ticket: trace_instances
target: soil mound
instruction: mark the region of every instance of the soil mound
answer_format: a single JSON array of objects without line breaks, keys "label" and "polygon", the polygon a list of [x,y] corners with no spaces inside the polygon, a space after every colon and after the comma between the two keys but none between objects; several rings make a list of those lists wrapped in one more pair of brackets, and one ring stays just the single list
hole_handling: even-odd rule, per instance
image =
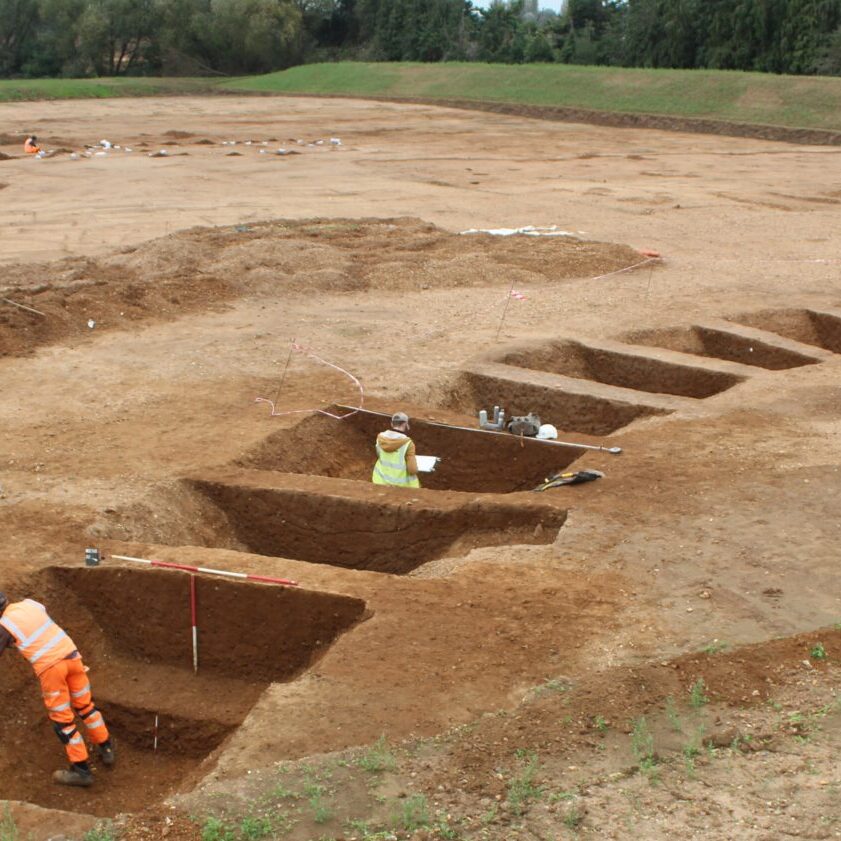
[{"label": "soil mound", "polygon": [[627,246],[565,238],[501,237],[486,235],[459,236],[414,218],[389,219],[274,221],[223,228],[193,228],[97,259],[72,258],[47,264],[11,265],[0,270],[0,355],[26,355],[41,345],[66,340],[90,332],[90,319],[98,330],[171,319],[186,311],[212,308],[241,295],[310,295],[314,292],[349,292],[373,289],[408,290],[478,286],[498,282],[501,277],[535,285],[602,274],[637,263],[639,254]]}]

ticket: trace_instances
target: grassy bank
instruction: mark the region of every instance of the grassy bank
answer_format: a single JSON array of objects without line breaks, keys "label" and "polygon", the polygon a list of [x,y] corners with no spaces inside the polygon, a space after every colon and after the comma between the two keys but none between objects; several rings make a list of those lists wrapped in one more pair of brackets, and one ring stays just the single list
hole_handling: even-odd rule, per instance
[{"label": "grassy bank", "polygon": [[305,65],[282,72],[221,82],[223,89],[245,92],[270,92],[481,100],[526,105],[571,107],[626,113],[642,113],[796,127],[841,130],[841,78],[779,76],[755,73],[712,71],[657,70],[556,65],[493,65],[470,63],[424,64],[346,63]]},{"label": "grassy bank", "polygon": [[711,71],[656,70],[555,65],[492,65],[472,63],[416,64],[342,62],[299,66],[283,72],[233,79],[171,78],[0,80],[0,101],[157,95],[235,93],[331,94],[493,102],[515,105],[568,107],[629,114],[651,114],[682,118],[705,118],[746,123],[841,131],[841,78],[779,76],[755,73]]},{"label": "grassy bank", "polygon": [[106,98],[113,97],[212,93],[219,81],[214,79],[194,78],[145,78],[62,79],[44,79],[0,80],[0,102],[80,98]]}]

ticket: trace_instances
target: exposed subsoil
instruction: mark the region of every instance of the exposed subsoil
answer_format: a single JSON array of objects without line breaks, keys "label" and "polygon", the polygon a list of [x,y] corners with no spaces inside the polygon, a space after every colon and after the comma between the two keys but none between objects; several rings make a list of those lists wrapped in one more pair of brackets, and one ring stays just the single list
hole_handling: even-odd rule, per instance
[{"label": "exposed subsoil", "polygon": [[52,567],[17,584],[21,591],[50,605],[51,616],[70,633],[91,671],[94,697],[118,746],[119,762],[114,769],[97,768],[98,784],[90,790],[77,791],[52,784],[50,770],[63,766],[63,749],[54,737],[29,667],[13,660],[1,690],[5,705],[19,712],[2,723],[4,796],[47,806],[106,815],[144,807],[176,789],[193,786],[202,775],[202,763],[242,721],[269,682],[289,680],[318,659],[338,635],[366,616],[364,602],[343,596],[256,584],[236,584],[203,576],[196,581],[200,673],[193,674],[189,575],[162,571],[112,568]]},{"label": "exposed subsoil", "polygon": [[[841,131],[742,123],[734,121],[649,114],[613,112],[570,107],[531,105],[452,98],[371,96],[310,93],[307,98],[366,100],[395,103],[418,104],[501,114],[515,117],[593,125],[623,129],[634,128],[697,134],[708,134],[741,138],[749,138],[798,144],[841,146]],[[267,96],[285,96],[299,98],[293,94],[261,94]]]},{"label": "exposed subsoil", "polygon": [[[3,297],[48,313],[46,318],[4,303],[10,349],[0,361],[0,551],[7,562],[2,588],[14,596],[38,593],[85,651],[99,700],[125,744],[118,767],[85,793],[52,790],[46,777],[62,760],[30,673],[9,651],[3,659],[5,718],[1,796],[98,814],[139,809],[126,838],[191,837],[191,822],[244,793],[243,815],[270,806],[290,813],[289,839],[351,837],[346,818],[389,823],[411,796],[424,793],[466,839],[572,838],[566,805],[584,807],[578,834],[594,838],[769,838],[838,832],[837,741],[831,713],[810,736],[797,719],[836,702],[837,632],[841,609],[837,587],[838,499],[841,489],[838,360],[756,372],[708,401],[475,360],[566,337],[593,342],[741,313],[756,327],[837,352],[834,318],[808,316],[839,307],[837,186],[826,181],[838,150],[645,130],[605,128],[393,103],[291,99],[229,98],[0,105],[10,135],[31,131],[67,149],[104,137],[160,149],[174,129],[214,144],[178,138],[183,157],[17,158],[3,162]],[[69,577],[120,573],[80,568],[85,547],[294,579],[302,583],[301,599],[255,619],[241,590],[211,603],[220,633],[228,614],[252,629],[279,627],[292,649],[242,648],[242,663],[195,676],[181,661],[189,632],[179,599],[132,586],[142,616],[156,616],[156,600],[172,608],[179,654],[168,660],[143,647],[141,622],[125,622],[112,587],[73,594]],[[373,409],[472,425],[478,410],[502,403],[509,415],[535,411],[573,438],[623,447],[620,457],[588,450],[573,465],[605,472],[602,480],[536,495],[514,493],[543,462],[523,451],[413,423],[418,453],[445,456],[458,470],[415,495],[371,489],[352,447],[372,448],[369,427],[333,435],[312,409],[359,398],[347,375],[289,347],[292,339],[358,378]],[[383,735],[393,743],[419,738],[416,763],[373,795],[363,773],[345,789],[320,780],[337,816],[318,824],[305,786],[314,756],[370,745]],[[709,684],[705,735],[752,727],[763,750],[697,756],[697,777],[679,774],[694,729],[667,740],[669,692],[688,723],[687,690],[701,674]],[[270,553],[329,540],[335,514],[367,536],[384,517],[376,561],[412,573],[391,575],[333,565],[336,557],[366,562],[366,543],[348,530],[316,562],[255,554],[247,522]],[[631,747],[635,715],[649,715],[666,785],[652,787]],[[517,816],[509,805],[512,781],[526,771],[534,748],[547,791]],[[342,137],[342,147],[302,146],[300,156],[268,159],[245,139]],[[582,240],[456,236],[461,229],[559,225]],[[13,804],[13,813],[37,841],[82,825]],[[149,729],[156,711],[172,753],[148,787]],[[127,283],[139,283],[152,304],[120,322]],[[609,272],[636,263],[642,247],[666,255],[656,271]],[[296,799],[278,794],[280,762],[303,784]],[[77,311],[73,293],[33,289],[89,281]],[[554,534],[534,534],[546,508],[564,523]],[[106,634],[89,603],[92,598],[120,623]],[[276,527],[288,507],[300,530],[289,537]],[[182,305],[153,290],[180,293],[179,282],[194,290]],[[698,659],[694,653],[724,641],[731,652]],[[184,479],[211,483],[227,509]],[[228,159],[221,141],[235,139],[242,156]],[[439,541],[425,564],[417,556],[429,538]],[[329,610],[325,627],[309,620],[322,605]]]},{"label": "exposed subsoil", "polygon": [[506,364],[541,370],[647,392],[666,393],[702,399],[724,391],[742,381],[737,376],[690,366],[674,364],[651,358],[590,347],[579,342],[565,341],[525,349],[507,354],[499,360]]},{"label": "exposed subsoil", "polygon": [[[225,514],[235,546],[260,554],[385,573],[404,574],[431,560],[464,555],[478,547],[553,543],[566,518],[566,511],[540,497],[512,502],[442,496],[411,489],[402,494],[368,485],[341,496],[341,489],[324,483],[317,489],[298,482],[286,487],[274,484],[274,477],[260,472],[241,471],[218,479],[197,479],[192,484]],[[219,535],[212,545],[230,545],[228,536]]]},{"label": "exposed subsoil", "polygon": [[[716,329],[694,326],[650,331],[635,331],[624,337],[630,343],[653,346],[706,357],[723,359],[773,370],[783,370],[815,363],[814,359],[787,349],[778,348],[761,341]],[[763,318],[750,315],[754,327],[766,323]]]},{"label": "exposed subsoil", "polygon": [[841,316],[834,316],[830,314],[805,310],[769,310],[756,313],[746,313],[733,317],[734,321],[753,327],[774,332],[805,344],[810,344],[837,353],[841,353]]},{"label": "exposed subsoil", "polygon": [[546,423],[553,423],[558,429],[594,436],[610,435],[640,418],[661,413],[661,411],[639,403],[623,401],[619,399],[605,399],[592,394],[575,392],[559,387],[549,387],[537,377],[521,377],[513,367],[504,379],[483,373],[465,372],[458,376],[453,383],[444,387],[437,398],[443,405],[467,413],[473,407],[487,408],[496,405],[505,406],[508,418],[534,412]]},{"label": "exposed subsoil", "polygon": [[316,293],[417,290],[478,285],[503,273],[516,275],[525,282],[542,284],[566,278],[594,275],[632,265],[640,257],[629,247],[562,237],[543,238],[536,241],[480,235],[462,237],[416,219],[400,219],[271,221],[218,229],[192,229],[99,258],[74,258],[50,264],[0,266],[0,356],[32,353],[38,346],[79,338],[92,332],[136,326],[176,317],[197,310],[213,310],[242,295],[310,296]]},{"label": "exposed subsoil", "polygon": [[[435,470],[421,477],[423,487],[428,489],[490,493],[504,493],[532,490],[547,476],[570,466],[581,454],[581,450],[507,435],[483,434],[416,419],[412,421],[412,434],[423,443],[423,454],[436,456],[441,459]],[[380,414],[361,412],[339,420],[320,414],[305,418],[291,428],[274,433],[239,462],[242,466],[264,470],[325,476],[370,482],[372,473],[371,456],[378,433],[389,427],[389,418]]]}]

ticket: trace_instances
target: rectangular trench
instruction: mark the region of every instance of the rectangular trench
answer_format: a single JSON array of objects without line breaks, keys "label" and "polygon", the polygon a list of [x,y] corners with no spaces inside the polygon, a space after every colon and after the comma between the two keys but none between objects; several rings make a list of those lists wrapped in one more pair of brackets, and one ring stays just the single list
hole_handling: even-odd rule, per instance
[{"label": "rectangular trench", "polygon": [[[458,429],[412,419],[410,433],[419,454],[438,456],[441,460],[435,471],[421,476],[421,483],[425,489],[494,493],[507,493],[532,489],[550,474],[565,469],[582,455],[580,449],[529,439],[522,441],[515,436],[490,434],[475,430]],[[377,434],[389,428],[389,418],[377,414],[361,412],[338,420],[317,413],[305,419],[292,428],[278,431],[239,461],[241,467],[350,479],[369,482],[376,459],[375,444]]]},{"label": "rectangular trench", "polygon": [[817,359],[729,331],[695,325],[690,327],[637,331],[624,335],[624,340],[634,344],[656,347],[709,358],[715,358],[772,370],[784,370],[816,363]]},{"label": "rectangular trench", "polygon": [[382,573],[406,574],[429,560],[466,554],[474,548],[518,544],[553,543],[566,518],[566,511],[550,503],[509,503],[479,499],[437,504],[427,499],[412,498],[412,490],[391,488],[375,491],[366,487],[361,495],[337,496],[292,487],[260,486],[261,477],[244,474],[241,481],[196,479],[187,480],[226,517],[232,537],[249,552]]},{"label": "rectangular trench", "polygon": [[664,361],[632,353],[622,353],[569,340],[559,340],[509,353],[499,360],[504,364],[553,373],[651,393],[661,393],[702,399],[727,390],[741,381],[740,377],[728,373]]},{"label": "rectangular trench", "polygon": [[[118,764],[112,769],[102,768],[92,750],[95,785],[89,789],[71,789],[53,784],[50,773],[65,764],[64,750],[55,736],[42,703],[37,679],[22,658],[6,652],[0,698],[13,714],[0,718],[0,774],[3,798],[102,816],[143,809],[173,792],[190,788],[209,770],[210,756],[237,727],[270,682],[290,681],[310,667],[338,637],[367,615],[363,601],[334,594],[198,577],[199,672],[193,674],[188,575],[181,572],[103,567],[52,567],[35,574],[20,593],[8,593],[12,599],[31,597],[44,603],[51,616],[73,640],[89,669],[94,701],[102,711],[117,748]],[[156,715],[158,746],[154,745]]]},{"label": "rectangular trench", "polygon": [[729,320],[751,327],[775,333],[798,342],[815,346],[836,353],[841,353],[841,317],[830,313],[805,309],[783,309],[781,310],[768,310],[729,317]]}]

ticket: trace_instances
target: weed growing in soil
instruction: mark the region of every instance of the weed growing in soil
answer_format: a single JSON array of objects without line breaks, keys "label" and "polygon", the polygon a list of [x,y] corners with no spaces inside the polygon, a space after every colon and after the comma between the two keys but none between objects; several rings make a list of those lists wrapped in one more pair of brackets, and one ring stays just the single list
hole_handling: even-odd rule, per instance
[{"label": "weed growing in soil", "polygon": [[827,657],[827,653],[824,646],[822,642],[817,642],[810,650],[810,658],[818,660],[825,660]]},{"label": "weed growing in soil", "polygon": [[675,701],[673,697],[669,696],[666,700],[665,709],[666,715],[671,727],[674,732],[682,732],[683,728],[677,709]]},{"label": "weed growing in soil", "polygon": [[650,782],[654,783],[657,779],[657,762],[654,752],[654,741],[646,720],[645,715],[635,720],[631,738],[631,746],[634,757],[641,771],[648,776]]},{"label": "weed growing in soil", "polygon": [[110,821],[98,823],[83,836],[83,841],[116,841],[116,836],[112,825]]},{"label": "weed growing in soil", "polygon": [[202,827],[201,832],[201,841],[236,841],[235,835],[235,831],[222,820],[213,816],[209,816]]},{"label": "weed growing in soil", "polygon": [[518,751],[518,758],[526,760],[519,774],[511,779],[508,788],[507,799],[513,813],[517,815],[522,815],[527,804],[532,800],[539,799],[544,793],[543,787],[535,784],[534,780],[537,774],[539,767],[537,755],[532,751]]},{"label": "weed growing in soil", "polygon": [[694,779],[696,767],[695,758],[701,754],[703,745],[704,727],[702,724],[691,736],[683,748],[684,767],[689,777]]},{"label": "weed growing in soil", "polygon": [[16,824],[12,816],[8,805],[6,805],[0,819],[0,841],[19,841],[20,837]]},{"label": "weed growing in soil", "polygon": [[594,724],[595,728],[599,733],[603,734],[608,730],[609,725],[606,719],[602,715],[597,715],[594,720]]},{"label": "weed growing in soil", "polygon": [[690,704],[693,709],[698,709],[704,706],[709,700],[705,693],[706,688],[707,688],[703,678],[698,678],[691,688],[690,693]]},{"label": "weed growing in soil", "polygon": [[381,735],[377,742],[356,760],[356,764],[361,768],[372,773],[380,773],[394,770],[396,766],[396,760],[388,745],[384,735]]},{"label": "weed growing in soil", "polygon": [[426,796],[418,794],[406,798],[399,803],[399,810],[393,817],[393,825],[407,831],[413,831],[430,825],[430,818]]},{"label": "weed growing in soil", "polygon": [[583,811],[578,805],[573,805],[568,809],[564,815],[563,820],[564,825],[571,830],[576,831],[580,828],[585,816]]},{"label": "weed growing in soil", "polygon": [[708,654],[715,654],[725,650],[730,646],[727,642],[714,639],[711,643],[701,649],[702,652]]},{"label": "weed growing in soil", "polygon": [[258,841],[262,839],[271,837],[274,829],[272,821],[267,817],[255,817],[247,816],[242,819],[240,826],[240,835],[243,841]]}]

